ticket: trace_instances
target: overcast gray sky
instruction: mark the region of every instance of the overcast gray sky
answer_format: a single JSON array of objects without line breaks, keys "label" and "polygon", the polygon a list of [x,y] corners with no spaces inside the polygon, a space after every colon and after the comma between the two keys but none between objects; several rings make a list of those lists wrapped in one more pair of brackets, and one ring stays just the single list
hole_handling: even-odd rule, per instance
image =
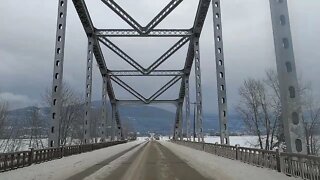
[{"label": "overcast gray sky", "polygon": [[[10,103],[11,109],[30,105],[41,104],[41,97],[46,87],[51,87],[55,38],[55,32],[57,8],[57,0],[11,0],[0,3],[0,98],[7,99]],[[251,77],[263,77],[266,69],[275,68],[275,61],[269,5],[269,0],[221,0],[222,12],[226,75],[229,107],[232,112],[238,100],[238,89],[244,79]],[[320,87],[319,79],[320,69],[320,53],[319,49],[320,35],[320,0],[288,0],[295,54],[298,73],[306,81],[312,81],[315,94],[319,97]],[[69,1],[68,7],[64,78],[73,88],[82,93],[85,89],[85,77],[87,40],[81,24],[75,11],[72,1]],[[200,43],[201,52],[202,80],[204,111],[212,113],[217,112],[214,49],[212,24],[212,11],[210,7],[205,23]],[[145,67],[149,65],[179,39],[163,38],[113,38],[111,40]],[[117,2],[142,25],[146,25],[170,0],[118,0]],[[128,28],[129,26],[99,0],[86,0],[87,4],[96,28]],[[194,19],[198,0],[184,0],[173,13],[168,16],[157,28],[190,28]],[[122,78],[139,91],[148,96],[154,92],[166,82],[169,78],[157,78],[153,80],[146,78]],[[165,63],[158,68],[163,69],[182,69],[186,55],[187,44]],[[130,67],[114,54],[102,45],[109,69],[125,69]],[[93,100],[99,100],[101,96],[101,78],[97,67],[95,65],[94,72]],[[115,85],[117,98],[132,99],[131,95]],[[178,86],[175,86],[160,98],[176,98],[178,94]],[[194,88],[194,76],[191,76],[192,92]],[[193,94],[190,99],[194,100]]]}]

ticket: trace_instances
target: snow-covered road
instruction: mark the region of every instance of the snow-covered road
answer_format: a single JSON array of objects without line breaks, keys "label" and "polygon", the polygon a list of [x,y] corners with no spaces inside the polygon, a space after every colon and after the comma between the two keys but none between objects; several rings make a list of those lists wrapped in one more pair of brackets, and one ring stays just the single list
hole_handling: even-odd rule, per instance
[{"label": "snow-covered road", "polygon": [[[193,177],[202,177],[206,179],[223,180],[291,180],[299,178],[290,177],[272,170],[256,167],[251,165],[217,156],[201,151],[196,150],[169,142],[165,141],[158,141],[162,144],[156,143],[147,144],[145,140],[140,140],[110,147],[86,153],[71,156],[39,164],[35,164],[28,167],[18,169],[6,172],[0,173],[0,180],[32,180],[47,180],[45,179],[55,180],[72,179],[77,180],[84,179],[88,180],[107,179],[118,177],[122,180],[125,175],[125,180],[130,180],[143,172],[148,177],[153,175],[158,177],[167,177],[163,180],[171,179],[174,176],[185,178],[180,180],[193,180]],[[188,169],[189,175],[185,173],[178,173],[180,169]]]},{"label": "snow-covered road", "polygon": [[98,165],[104,161],[122,152],[140,144],[145,141],[134,141],[127,143],[113,146],[102,149],[97,150],[90,152],[80,154],[66,157],[59,159],[39,164],[34,164],[30,166],[6,172],[0,173],[0,180],[61,180],[70,178],[94,166]]},{"label": "snow-covered road", "polygon": [[301,178],[288,177],[284,174],[278,172],[270,169],[256,167],[242,162],[229,159],[221,157],[201,151],[193,149],[180,145],[175,144],[170,142],[162,141],[161,144],[165,146],[195,169],[205,176],[211,178],[215,180],[297,180]]}]

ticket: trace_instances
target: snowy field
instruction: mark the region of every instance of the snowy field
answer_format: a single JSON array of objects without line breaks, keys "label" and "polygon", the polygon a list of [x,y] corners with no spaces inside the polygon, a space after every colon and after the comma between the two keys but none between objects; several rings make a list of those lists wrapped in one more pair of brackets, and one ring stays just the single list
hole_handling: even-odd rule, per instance
[{"label": "snowy field", "polygon": [[[233,146],[238,144],[239,145],[242,147],[255,147],[255,146],[258,142],[257,136],[230,136],[230,145],[234,145]],[[206,136],[204,139],[206,143],[219,143],[220,145],[220,137],[218,136]],[[161,135],[160,140],[165,140],[163,141],[169,140],[169,136],[162,136]],[[137,137],[138,140],[144,140],[148,139],[148,137]],[[197,139],[196,140],[197,142]]]},{"label": "snowy field", "polygon": [[[254,145],[258,143],[258,139],[257,136],[230,136],[229,138],[230,142],[231,143],[229,144],[233,146],[238,144],[239,145],[242,147],[254,147]],[[205,142],[210,143],[219,143],[220,145],[220,137],[218,136],[209,136],[204,138]]]},{"label": "snowy field", "polygon": [[[35,147],[37,146],[41,149],[43,147],[47,147],[47,139],[42,139],[37,142],[37,144],[33,141],[31,146],[30,145],[30,139],[20,139],[12,140],[0,139],[0,153],[7,152],[25,151],[30,149],[30,147]],[[255,136],[230,136],[230,145],[234,145],[238,144],[242,147],[254,147],[255,144],[257,144],[257,137]],[[206,136],[205,138],[205,142],[210,143],[219,143],[220,141],[220,137],[218,136]],[[164,141],[169,140],[169,136],[161,136],[159,139]],[[148,137],[137,137],[137,140],[142,141],[144,141],[148,139]],[[70,143],[73,144],[77,144],[75,143]]]}]

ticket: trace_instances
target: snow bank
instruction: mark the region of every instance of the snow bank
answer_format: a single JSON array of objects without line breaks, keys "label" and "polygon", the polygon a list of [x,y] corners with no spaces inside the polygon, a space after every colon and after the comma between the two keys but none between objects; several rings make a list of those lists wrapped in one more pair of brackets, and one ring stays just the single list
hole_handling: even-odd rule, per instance
[{"label": "snow bank", "polygon": [[39,164],[35,164],[27,167],[1,173],[0,174],[0,179],[9,180],[19,180],[23,179],[27,180],[31,179],[36,180],[45,180],[43,179],[58,180],[65,179],[80,172],[113,156],[138,144],[140,144],[144,141],[134,141],[128,143],[122,144],[101,149],[90,152],[84,153],[63,158]]},{"label": "snow bank", "polygon": [[172,143],[171,142],[161,141],[160,143],[170,149],[174,153],[182,159],[186,161],[189,165],[208,178],[212,178],[216,180],[246,180],[250,179],[257,180],[255,179],[264,180],[272,180],[270,179],[279,180],[284,180],[293,179],[297,180],[298,178],[289,177],[284,174],[279,173],[273,170],[262,168],[257,167],[237,161],[221,157],[201,151],[196,150],[183,146]]}]

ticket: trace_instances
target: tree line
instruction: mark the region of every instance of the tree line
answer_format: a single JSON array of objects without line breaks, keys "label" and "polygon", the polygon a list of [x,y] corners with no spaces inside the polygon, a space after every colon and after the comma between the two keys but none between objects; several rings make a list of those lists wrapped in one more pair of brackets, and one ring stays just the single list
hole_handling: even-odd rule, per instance
[{"label": "tree line", "polygon": [[[52,98],[51,89],[47,88],[42,96],[43,102],[42,107],[34,106],[28,108],[27,113],[24,118],[13,121],[13,119],[9,117],[9,103],[0,99],[0,152],[12,152],[24,150],[31,148],[39,149],[47,147],[48,135],[51,118],[49,117]],[[85,100],[83,95],[70,87],[68,83],[64,82],[61,94],[62,105],[60,129],[61,146],[82,144],[84,121],[84,108]],[[101,106],[99,107],[91,109],[91,127],[91,135],[94,141],[99,143],[101,127]],[[133,127],[124,122],[123,124],[124,135],[125,135],[133,131]],[[107,137],[111,135],[109,130],[109,134],[106,134]],[[111,115],[107,115],[109,120]],[[110,125],[111,124],[104,124],[110,126]]]},{"label": "tree line", "polygon": [[[237,111],[245,125],[247,133],[257,136],[257,143],[252,144],[260,149],[271,150],[278,148],[285,150],[285,142],[283,130],[283,124],[281,118],[281,109],[279,83],[276,71],[271,69],[266,71],[264,78],[249,78],[244,80],[243,83],[239,89],[240,101],[236,107]],[[311,82],[307,83],[304,81],[300,80],[299,85],[300,86],[297,92],[301,98],[302,114],[306,137],[308,153],[314,155],[318,155],[320,151],[320,134],[319,130],[320,122],[320,101],[314,96]]]}]

